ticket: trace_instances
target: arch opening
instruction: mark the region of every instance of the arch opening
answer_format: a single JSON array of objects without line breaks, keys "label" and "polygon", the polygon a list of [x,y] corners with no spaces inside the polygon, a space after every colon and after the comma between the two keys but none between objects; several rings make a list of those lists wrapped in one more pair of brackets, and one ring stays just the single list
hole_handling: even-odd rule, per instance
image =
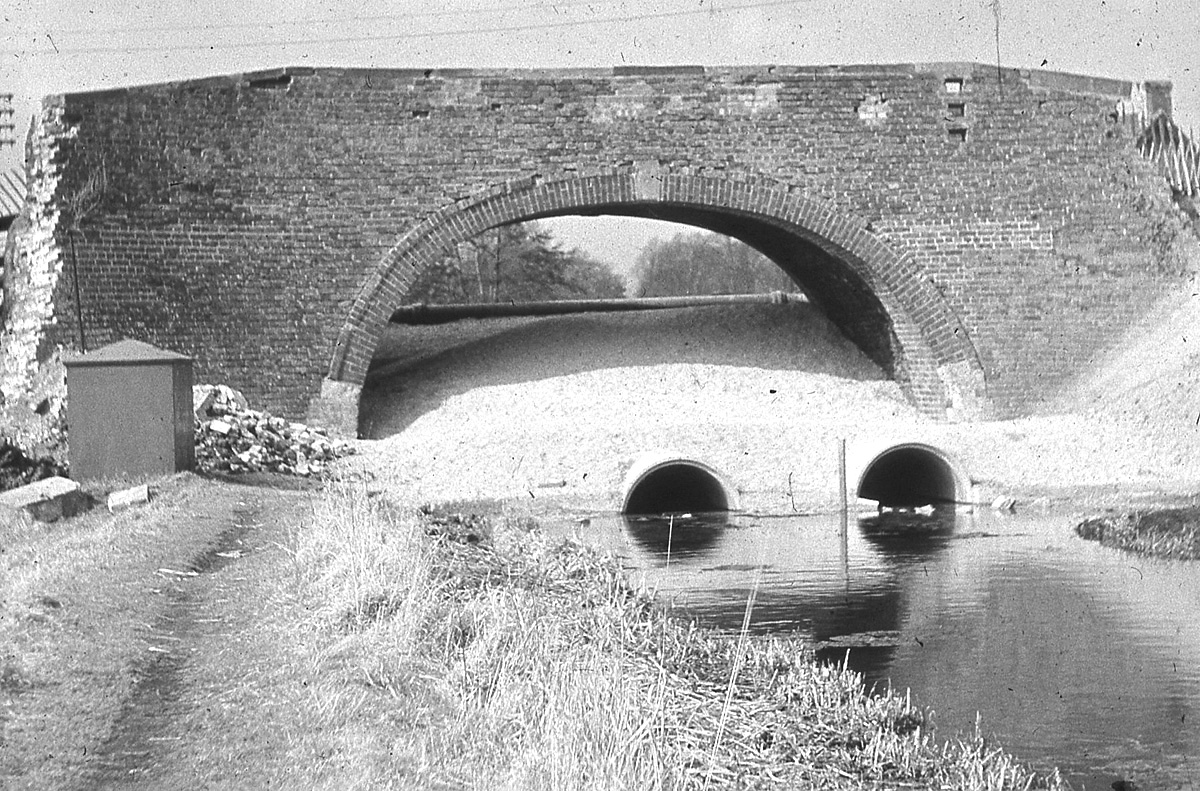
[{"label": "arch opening", "polygon": [[[957,315],[931,283],[921,276],[907,255],[893,249],[862,220],[806,196],[792,185],[760,177],[748,181],[635,168],[613,176],[571,176],[543,181],[537,177],[490,187],[473,198],[445,206],[405,234],[364,281],[337,337],[320,397],[309,410],[314,413],[337,412],[338,425],[344,423],[344,396],[360,393],[377,346],[393,310],[401,305],[415,275],[444,255],[448,248],[486,230],[518,222],[568,215],[610,214],[668,220],[720,232],[751,245],[781,266],[840,331],[897,382],[918,408],[934,417],[945,417],[947,405],[958,405],[942,376],[982,378],[978,354]],[[971,372],[959,374],[960,363]]]},{"label": "arch opening", "polygon": [[905,445],[891,448],[876,456],[863,472],[858,485],[858,497],[875,501],[882,507],[911,508],[926,506],[948,506],[965,501],[965,485],[951,463],[936,448],[920,445]]},{"label": "arch opening", "polygon": [[540,214],[537,218],[564,216],[618,216],[659,220],[702,229],[735,239],[756,250],[776,264],[833,324],[889,377],[905,386],[910,382],[905,357],[893,323],[893,316],[878,297],[878,284],[872,288],[849,255],[840,258],[785,223],[731,209],[673,203],[630,203],[626,204],[605,204]]},{"label": "arch opening", "polygon": [[686,461],[672,461],[655,465],[639,475],[627,489],[622,510],[624,514],[693,513],[731,511],[731,497],[724,484],[714,472],[697,463]]}]

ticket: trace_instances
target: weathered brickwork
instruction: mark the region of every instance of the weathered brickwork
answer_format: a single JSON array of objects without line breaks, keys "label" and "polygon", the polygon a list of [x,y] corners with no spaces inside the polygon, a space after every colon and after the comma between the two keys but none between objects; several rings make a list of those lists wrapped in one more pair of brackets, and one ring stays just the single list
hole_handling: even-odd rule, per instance
[{"label": "weathered brickwork", "polygon": [[6,263],[0,298],[0,393],[0,403],[16,400],[29,387],[41,364],[48,362],[53,353],[48,341],[46,329],[53,324],[55,309],[54,295],[62,274],[64,261],[61,248],[55,243],[62,213],[55,207],[59,171],[54,161],[55,143],[70,132],[61,127],[59,106],[50,103],[35,121],[34,132],[28,141],[26,153],[29,187],[25,209],[10,230],[4,259]]},{"label": "weathered brickwork", "polygon": [[[560,214],[605,212],[676,220],[734,235],[763,249],[795,277],[849,337],[898,378],[927,411],[999,415],[1024,413],[1090,361],[1180,279],[1171,244],[1178,225],[1166,183],[1135,153],[1128,117],[1142,93],[1130,83],[962,64],[843,67],[633,68],[568,71],[418,71],[295,69],[54,98],[57,120],[38,131],[51,162],[40,188],[52,195],[43,210],[71,208],[70,222],[42,223],[49,235],[22,242],[55,262],[54,312],[41,330],[48,342],[78,347],[77,308],[90,347],[129,336],[196,357],[198,380],[222,380],[249,392],[258,404],[297,417],[358,392],[386,317],[402,301],[413,274],[448,247],[497,224]],[[104,174],[100,198],[88,201],[87,183]],[[66,270],[73,243],[80,299]]]}]

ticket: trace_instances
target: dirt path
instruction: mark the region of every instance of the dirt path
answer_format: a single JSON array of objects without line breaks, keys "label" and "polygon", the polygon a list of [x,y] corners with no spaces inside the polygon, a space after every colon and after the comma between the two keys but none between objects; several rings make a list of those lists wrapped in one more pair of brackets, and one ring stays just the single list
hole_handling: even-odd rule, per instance
[{"label": "dirt path", "polygon": [[[193,481],[172,493],[182,504],[140,520],[150,550],[144,558],[114,558],[112,567],[81,581],[62,606],[57,631],[38,636],[31,650],[64,656],[61,668],[46,670],[46,683],[33,682],[9,701],[0,744],[0,788],[45,789],[268,787],[252,776],[275,765],[288,752],[276,735],[303,716],[298,698],[271,681],[272,670],[286,665],[286,653],[301,635],[277,629],[279,608],[298,608],[289,575],[295,574],[288,552],[289,534],[311,517],[311,492]],[[41,584],[58,585],[54,576]]]},{"label": "dirt path", "polygon": [[[188,787],[181,774],[192,774],[191,768],[181,765],[175,754],[204,736],[206,728],[184,728],[182,723],[194,720],[197,708],[210,712],[246,675],[238,661],[248,654],[229,650],[231,644],[244,643],[255,633],[254,622],[260,618],[257,605],[265,604],[276,581],[275,567],[279,565],[281,532],[293,524],[294,512],[304,498],[272,492],[264,498],[238,501],[215,545],[192,563],[186,571],[197,576],[170,577],[161,592],[167,604],[146,631],[149,655],[140,669],[139,677],[108,737],[97,753],[97,764],[81,788],[148,787]],[[224,684],[208,683],[218,670]]]}]

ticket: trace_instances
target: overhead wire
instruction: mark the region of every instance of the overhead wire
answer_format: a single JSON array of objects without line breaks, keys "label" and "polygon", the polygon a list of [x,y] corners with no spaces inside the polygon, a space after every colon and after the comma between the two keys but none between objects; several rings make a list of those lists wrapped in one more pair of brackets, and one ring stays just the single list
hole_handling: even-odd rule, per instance
[{"label": "overhead wire", "polygon": [[409,21],[415,19],[426,19],[498,14],[513,11],[533,11],[584,6],[597,6],[597,0],[552,0],[548,2],[523,3],[481,8],[465,8],[407,12],[402,14],[387,14],[364,16],[316,17],[304,19],[276,19],[269,22],[229,23],[190,25],[117,26],[89,28],[50,28],[44,31],[56,35],[108,35],[116,33],[140,33],[202,30],[206,31],[227,30],[239,30],[331,24],[361,23],[391,21]]},{"label": "overhead wire", "polygon": [[374,42],[381,41],[398,41],[522,32],[619,23],[709,14],[724,14],[741,11],[799,5],[807,0],[767,0],[763,2],[726,5],[714,8],[702,8],[572,20],[560,20],[552,22],[447,30],[413,31],[401,33],[287,40],[263,40],[206,44],[183,44],[171,45],[80,47],[58,46],[53,50],[22,50],[20,54],[90,54],[219,50]]}]

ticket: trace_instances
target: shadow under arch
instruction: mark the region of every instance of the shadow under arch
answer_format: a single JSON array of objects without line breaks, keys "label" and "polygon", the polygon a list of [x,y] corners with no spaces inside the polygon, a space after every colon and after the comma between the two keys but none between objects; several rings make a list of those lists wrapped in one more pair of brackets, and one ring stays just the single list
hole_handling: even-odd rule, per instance
[{"label": "shadow under arch", "polygon": [[672,512],[727,512],[739,509],[738,491],[720,472],[701,461],[668,451],[651,451],[642,454],[632,462],[622,486],[623,493],[621,510],[622,514],[662,514]]},{"label": "shadow under arch", "polygon": [[[404,235],[363,282],[339,333],[318,402],[345,400],[349,391],[356,406],[374,351],[394,309],[401,304],[414,277],[455,245],[496,226],[557,216],[609,214],[660,219],[691,225],[732,236],[758,249],[788,273],[836,326],[899,383],[915,405],[927,414],[943,418],[963,383],[946,381],[962,369],[968,371],[968,386],[985,382],[978,354],[956,314],[908,256],[896,252],[861,220],[806,196],[792,185],[760,177],[748,180],[671,172],[664,168],[634,166],[619,172],[544,180],[535,176],[507,182],[442,207]],[[357,419],[332,417],[347,414],[347,405],[316,404],[315,410],[352,433]]]},{"label": "shadow under arch", "polygon": [[968,505],[971,501],[971,481],[965,470],[951,457],[934,446],[916,442],[894,444],[878,453],[863,467],[856,486],[857,497],[876,501],[882,506],[909,508],[929,505],[940,506]]}]

